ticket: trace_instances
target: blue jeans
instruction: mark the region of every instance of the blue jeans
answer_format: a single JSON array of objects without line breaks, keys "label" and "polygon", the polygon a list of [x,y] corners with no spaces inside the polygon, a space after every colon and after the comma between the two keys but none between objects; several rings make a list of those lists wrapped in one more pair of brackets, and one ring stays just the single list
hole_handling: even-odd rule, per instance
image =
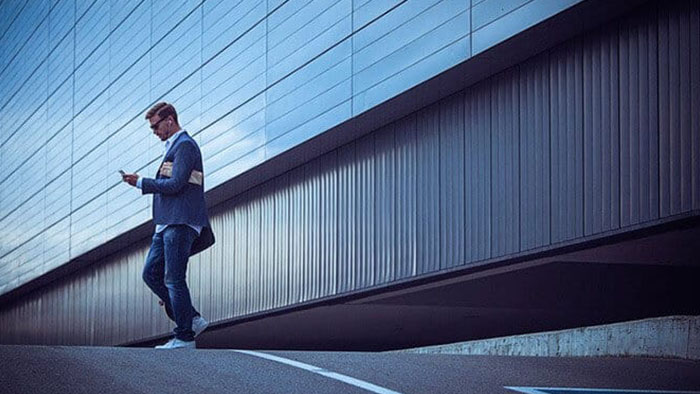
[{"label": "blue jeans", "polygon": [[151,246],[144,267],[142,277],[147,286],[163,301],[168,317],[176,323],[174,331],[176,339],[187,341],[194,341],[194,333],[191,326],[193,317],[201,315],[192,306],[190,293],[186,283],[186,270],[191,246],[197,235],[196,231],[187,225],[170,225],[161,232],[153,235]]}]

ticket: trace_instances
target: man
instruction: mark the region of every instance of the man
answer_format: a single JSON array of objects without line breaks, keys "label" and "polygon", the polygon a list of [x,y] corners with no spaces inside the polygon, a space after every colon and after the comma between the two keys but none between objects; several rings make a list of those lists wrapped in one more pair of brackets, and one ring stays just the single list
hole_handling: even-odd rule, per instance
[{"label": "man", "polygon": [[143,279],[147,285],[160,299],[169,318],[175,321],[174,338],[164,345],[155,347],[162,349],[197,348],[194,339],[208,326],[208,322],[193,307],[186,281],[187,258],[212,245],[214,241],[206,209],[204,194],[202,157],[198,145],[179,125],[176,111],[171,104],[161,102],[154,105],[145,115],[155,135],[165,142],[165,152],[155,179],[141,177],[137,174],[122,174],[123,181],[142,190],[142,194],[153,194],[153,219],[156,227],[143,272]]}]

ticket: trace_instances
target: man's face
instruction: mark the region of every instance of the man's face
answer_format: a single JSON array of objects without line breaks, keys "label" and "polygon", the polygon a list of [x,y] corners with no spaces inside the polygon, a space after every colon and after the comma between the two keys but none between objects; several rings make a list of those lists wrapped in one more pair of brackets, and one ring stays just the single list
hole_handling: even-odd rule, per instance
[{"label": "man's face", "polygon": [[157,115],[153,115],[149,120],[151,129],[152,129],[155,135],[159,137],[162,141],[166,141],[169,136],[168,119],[162,119]]}]

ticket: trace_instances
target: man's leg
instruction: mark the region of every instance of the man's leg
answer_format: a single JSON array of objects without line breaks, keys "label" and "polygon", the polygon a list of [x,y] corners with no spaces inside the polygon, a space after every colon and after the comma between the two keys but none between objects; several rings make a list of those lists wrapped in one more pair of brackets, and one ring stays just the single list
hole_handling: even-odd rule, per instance
[{"label": "man's leg", "polygon": [[[142,277],[147,286],[158,296],[165,308],[166,314],[171,320],[175,321],[175,317],[172,308],[169,292],[165,284],[165,260],[163,242],[163,232],[155,233],[152,238],[152,243],[147,256],[142,274]],[[199,316],[200,314],[193,307],[193,316]]]},{"label": "man's leg", "polygon": [[189,290],[186,283],[186,270],[191,246],[197,235],[195,230],[185,225],[170,225],[163,232],[163,239],[165,262],[165,286],[167,287],[177,327],[174,330],[175,338],[185,341],[194,341],[194,332],[192,328],[192,321],[195,312],[192,304]]}]

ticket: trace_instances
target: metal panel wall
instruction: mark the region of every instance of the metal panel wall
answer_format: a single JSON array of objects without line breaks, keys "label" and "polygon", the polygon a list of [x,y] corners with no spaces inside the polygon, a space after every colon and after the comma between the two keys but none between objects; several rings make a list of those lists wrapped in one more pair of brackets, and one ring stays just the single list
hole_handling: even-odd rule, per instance
[{"label": "metal panel wall", "polygon": [[[271,309],[276,292],[276,285],[277,281],[274,274],[274,268],[276,261],[274,261],[275,249],[274,251],[275,239],[275,227],[274,182],[267,182],[260,187],[261,197],[261,225],[260,229],[261,237],[259,249],[261,253],[261,263],[259,268],[260,284],[260,302],[258,310],[264,310]],[[217,267],[212,267],[213,272]]]},{"label": "metal panel wall", "polygon": [[[338,175],[336,170],[337,166],[337,150],[322,156],[319,160],[318,186],[318,203],[320,210],[319,217],[320,221],[319,252],[319,261],[320,269],[318,297],[336,294],[338,277],[337,271],[337,230],[339,218],[337,208]],[[387,262],[387,266],[391,266],[392,260]]]},{"label": "metal panel wall", "polygon": [[549,60],[547,56],[540,56],[524,63],[520,68],[519,101],[520,135],[518,144],[520,148],[519,156],[520,202],[520,250],[526,250],[550,244],[551,240],[550,208],[550,143],[549,72]]},{"label": "metal panel wall", "polygon": [[543,20],[572,6],[579,2],[574,0],[545,1],[529,0],[486,0],[478,2],[474,0],[471,15],[474,26],[472,30],[472,47],[471,51],[473,55],[477,54],[502,41],[506,40],[511,37]]},{"label": "metal panel wall", "polygon": [[[657,10],[655,5],[541,54],[465,90],[362,137],[220,204],[210,212],[218,243],[190,261],[189,281],[196,307],[215,322],[369,288],[486,259],[502,257],[620,228],[652,223],[698,207],[698,118],[693,106],[698,101],[699,4],[686,2]],[[101,262],[55,282],[0,310],[0,343],[118,344],[165,334],[173,327],[139,277],[149,244],[146,239]],[[36,237],[1,258],[0,273],[28,277],[50,267],[19,264],[37,254],[61,255],[61,228],[80,225],[60,218],[47,238]],[[61,205],[39,196],[47,207]]]},{"label": "metal panel wall", "polygon": [[489,82],[483,82],[466,92],[465,103],[465,231],[465,239],[466,261],[479,261],[491,257],[491,199],[491,91]]},{"label": "metal panel wall", "polygon": [[[584,223],[585,235],[620,228],[620,144],[620,127],[625,111],[621,105],[620,98],[624,98],[623,103],[629,103],[632,98],[629,90],[618,77],[621,70],[618,66],[618,36],[615,27],[610,31],[605,31],[594,37],[588,37],[583,44],[583,139],[584,153],[583,157],[584,195]],[[629,104],[626,109],[629,113]]]},{"label": "metal panel wall", "polygon": [[415,113],[395,123],[395,158],[396,192],[395,196],[396,206],[396,252],[395,259],[390,263],[396,274],[396,280],[417,275],[417,228],[418,224],[416,215],[417,209],[416,191],[417,187],[417,165],[416,161],[417,147],[416,117]]},{"label": "metal panel wall", "polygon": [[391,124],[375,132],[375,137],[375,199],[374,203],[376,211],[375,222],[375,236],[376,242],[374,247],[375,253],[374,263],[375,283],[384,283],[394,280],[396,276],[394,263],[396,259],[396,247],[397,193],[395,138],[395,125]]},{"label": "metal panel wall", "polygon": [[412,1],[401,2],[390,12],[353,34],[352,114],[356,115],[437,74],[436,70],[445,70],[457,64],[471,52],[470,43],[470,9],[468,1],[440,0]]},{"label": "metal panel wall", "polygon": [[[64,0],[27,2],[18,8],[15,1],[0,3],[0,13],[8,18],[0,40],[0,125],[0,159],[6,175],[0,176],[0,268],[0,293],[8,292],[150,220],[150,201],[119,182],[114,169],[122,168],[149,176],[155,173],[162,147],[145,126],[143,113],[154,101],[174,101],[183,124],[200,143],[206,165],[207,191],[270,159],[390,99],[582,0],[553,1],[535,0],[519,2],[451,0],[234,1],[187,0],[173,3],[162,0],[126,0],[118,2]],[[56,234],[58,222],[64,230],[68,222],[67,254],[52,247],[40,255],[35,249]],[[35,209],[38,200],[47,200],[44,213]],[[69,194],[58,191],[58,184],[71,188]],[[446,266],[450,257],[445,255],[437,263]],[[473,36],[479,49],[471,49]],[[63,208],[53,212],[53,203]]]},{"label": "metal panel wall", "polygon": [[355,260],[350,262],[354,271],[355,285],[354,289],[359,289],[371,286],[375,283],[374,273],[376,241],[376,230],[374,224],[374,219],[377,214],[375,200],[375,183],[374,179],[376,172],[375,141],[375,136],[371,134],[357,141],[356,154],[353,164],[357,178],[350,193],[354,196],[355,212],[356,216],[348,219],[353,221],[354,229],[357,235],[355,256]]},{"label": "metal panel wall", "polygon": [[583,70],[582,45],[579,39],[575,39],[550,53],[550,78],[551,170],[551,191],[552,195],[551,221],[552,243],[573,239],[582,236],[584,228],[583,213],[583,150]]},{"label": "metal panel wall", "polygon": [[698,109],[700,105],[700,77],[697,71],[700,67],[700,11],[696,4],[689,2],[681,2],[660,9],[658,21],[658,74],[660,175],[660,215],[665,216],[700,208],[700,116]]},{"label": "metal panel wall", "polygon": [[417,149],[415,158],[417,169],[416,191],[417,195],[416,235],[417,261],[417,273],[421,274],[439,270],[440,252],[440,247],[439,186],[440,177],[439,172],[440,157],[439,144],[439,105],[433,105],[417,112]]},{"label": "metal panel wall", "polygon": [[439,141],[440,162],[439,169],[440,174],[439,183],[440,196],[439,204],[440,232],[439,230],[440,269],[449,268],[465,260],[465,208],[464,204],[465,188],[465,159],[464,94],[460,93],[450,98],[440,106]]},{"label": "metal panel wall", "polygon": [[519,69],[517,66],[494,77],[492,81],[491,104],[491,154],[492,238],[491,256],[505,255],[519,251],[520,241],[520,212],[519,143]]},{"label": "metal panel wall", "polygon": [[279,197],[273,199],[275,212],[274,219],[274,229],[275,229],[273,249],[274,257],[270,269],[272,273],[271,281],[273,286],[272,293],[274,300],[271,307],[276,308],[289,304],[289,289],[290,285],[289,266],[290,234],[290,208],[289,203],[290,199],[289,194],[289,174],[283,174],[274,181],[274,195]]},{"label": "metal panel wall", "polygon": [[[346,279],[338,283],[338,291],[342,293],[356,289],[358,280],[356,274],[355,266],[358,261],[358,255],[359,237],[355,227],[356,220],[362,216],[357,214],[356,193],[350,193],[356,190],[358,178],[355,164],[357,155],[357,142],[352,142],[338,149],[337,155],[338,165],[338,226],[337,230],[338,238],[338,276]],[[291,243],[293,237],[290,233],[289,238]],[[289,222],[286,222],[287,226],[289,227]]]},{"label": "metal panel wall", "polygon": [[303,285],[306,272],[305,267],[305,262],[310,260],[308,255],[312,252],[306,250],[307,240],[310,236],[310,231],[307,227],[305,216],[305,209],[307,209],[304,199],[304,181],[305,167],[298,167],[290,172],[290,265],[289,269],[290,285],[290,302],[297,303],[305,301]]},{"label": "metal panel wall", "polygon": [[[620,74],[619,82],[620,146],[620,225],[625,226],[655,219],[659,216],[659,158],[658,109],[657,34],[656,16],[645,11],[620,25]],[[612,178],[611,183],[618,183]]]}]

